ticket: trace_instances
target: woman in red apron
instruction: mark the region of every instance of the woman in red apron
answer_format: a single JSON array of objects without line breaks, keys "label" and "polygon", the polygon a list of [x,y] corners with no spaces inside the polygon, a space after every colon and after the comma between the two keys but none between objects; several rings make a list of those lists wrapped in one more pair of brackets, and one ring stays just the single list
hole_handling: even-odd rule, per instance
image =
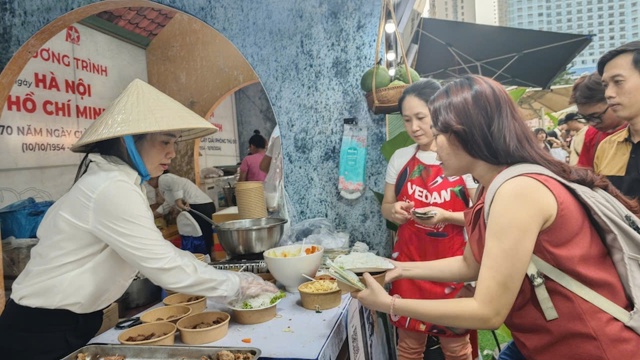
[{"label": "woman in red apron", "polygon": [[[406,130],[416,144],[397,150],[392,157],[387,169],[385,192],[382,208],[383,217],[400,225],[392,256],[396,261],[426,261],[462,255],[466,244],[463,227],[464,221],[462,212],[469,207],[470,189],[475,189],[475,184],[471,176],[459,177],[445,177],[435,152],[431,151],[433,140],[430,116],[427,101],[441,87],[434,80],[423,80],[407,88],[399,100]],[[472,359],[468,331],[439,326],[406,317],[392,318],[393,324],[397,327],[398,339],[397,353],[398,359],[422,359],[428,335],[440,337],[441,346],[447,360]],[[456,297],[464,284],[401,279],[392,283],[390,294],[398,297],[414,299],[447,299]],[[412,210],[434,213],[431,218],[422,220],[412,215]]]}]

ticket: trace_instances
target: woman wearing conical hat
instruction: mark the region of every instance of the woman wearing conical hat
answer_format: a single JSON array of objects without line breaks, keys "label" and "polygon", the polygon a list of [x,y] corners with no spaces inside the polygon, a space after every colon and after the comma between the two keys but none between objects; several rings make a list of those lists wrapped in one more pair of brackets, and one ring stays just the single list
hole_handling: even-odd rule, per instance
[{"label": "woman wearing conical hat", "polygon": [[122,296],[139,271],[156,285],[178,292],[205,296],[221,301],[278,291],[276,287],[253,274],[218,270],[198,260],[190,253],[178,249],[165,239],[155,225],[153,216],[141,186],[142,182],[159,175],[168,168],[175,155],[176,141],[197,138],[215,133],[215,127],[179,103],[141,80],[134,80],[72,147],[72,151],[87,154],[81,163],[73,187],[50,207],[37,232],[39,241],[32,251],[29,263],[13,284],[11,297],[0,319],[0,353],[3,359],[59,359],[84,345],[96,334],[102,323],[102,310]]}]

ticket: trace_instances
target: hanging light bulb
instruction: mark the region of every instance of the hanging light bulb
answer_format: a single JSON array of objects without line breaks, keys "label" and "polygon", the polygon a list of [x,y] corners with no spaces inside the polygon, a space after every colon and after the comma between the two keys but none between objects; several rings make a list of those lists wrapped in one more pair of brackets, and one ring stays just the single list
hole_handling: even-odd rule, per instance
[{"label": "hanging light bulb", "polygon": [[386,53],[386,60],[390,62],[395,60],[396,59],[396,55],[394,51],[392,50],[391,50]]},{"label": "hanging light bulb", "polygon": [[394,77],[396,72],[396,68],[394,67],[390,67],[388,71],[389,75],[393,78]]},{"label": "hanging light bulb", "polygon": [[387,19],[385,26],[384,25],[385,32],[390,34],[391,33],[395,32],[396,28],[396,26],[393,20],[389,19],[388,21]]}]

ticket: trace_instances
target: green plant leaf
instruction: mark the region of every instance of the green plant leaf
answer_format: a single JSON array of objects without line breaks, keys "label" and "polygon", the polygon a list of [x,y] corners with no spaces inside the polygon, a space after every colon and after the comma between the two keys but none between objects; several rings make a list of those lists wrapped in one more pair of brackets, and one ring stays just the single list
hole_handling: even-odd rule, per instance
[{"label": "green plant leaf", "polygon": [[394,137],[384,143],[381,147],[381,151],[383,155],[388,162],[393,154],[396,150],[410,145],[414,143],[414,142],[405,130]]},{"label": "green plant leaf", "polygon": [[553,122],[555,128],[556,126],[557,128],[559,119],[551,113],[548,112],[544,114]]},{"label": "green plant leaf", "polygon": [[[386,220],[386,228],[392,231],[397,231],[398,229],[398,225],[390,221]],[[381,205],[384,197],[384,194],[379,192],[377,192],[371,189],[372,192]]]},{"label": "green plant leaf", "polygon": [[524,95],[527,90],[527,88],[523,87],[518,87],[508,91],[509,95],[510,95],[514,102],[518,103],[518,102],[523,95]]},{"label": "green plant leaf", "polygon": [[510,331],[506,326],[507,325],[502,324],[496,331],[497,333],[501,334],[510,339],[512,339],[512,335]]},{"label": "green plant leaf", "polygon": [[387,139],[390,139],[394,137],[405,130],[404,121],[402,117],[399,113],[393,113],[386,116]]}]

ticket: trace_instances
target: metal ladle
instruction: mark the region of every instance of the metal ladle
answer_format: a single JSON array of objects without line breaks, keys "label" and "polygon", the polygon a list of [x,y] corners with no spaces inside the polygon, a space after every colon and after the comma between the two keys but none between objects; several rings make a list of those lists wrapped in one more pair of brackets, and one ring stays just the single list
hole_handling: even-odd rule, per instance
[{"label": "metal ladle", "polygon": [[202,218],[206,220],[205,221],[209,222],[213,227],[217,226],[215,222],[211,219],[209,218],[205,215],[200,212],[193,209],[191,209],[187,212],[192,212],[196,214]]}]

